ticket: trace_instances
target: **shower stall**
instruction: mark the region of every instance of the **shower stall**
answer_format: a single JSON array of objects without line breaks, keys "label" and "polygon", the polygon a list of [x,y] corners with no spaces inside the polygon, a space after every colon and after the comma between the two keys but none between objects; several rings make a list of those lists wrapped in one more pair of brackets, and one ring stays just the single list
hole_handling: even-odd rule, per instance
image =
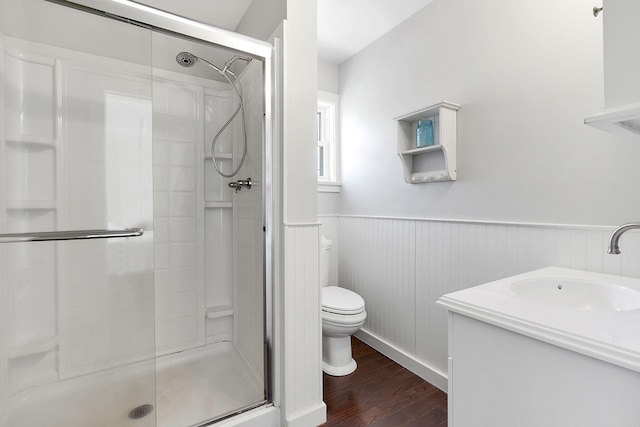
[{"label": "shower stall", "polygon": [[[270,264],[271,136],[271,45],[124,0],[49,1],[45,0],[0,0],[0,298],[0,427],[204,426],[270,403]],[[190,68],[176,60],[181,51],[191,54],[196,63]]]}]

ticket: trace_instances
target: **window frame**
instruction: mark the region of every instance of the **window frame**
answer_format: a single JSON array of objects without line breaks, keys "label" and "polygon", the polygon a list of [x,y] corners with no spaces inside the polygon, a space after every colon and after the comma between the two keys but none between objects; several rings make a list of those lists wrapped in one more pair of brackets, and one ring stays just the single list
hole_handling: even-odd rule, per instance
[{"label": "window frame", "polygon": [[[340,173],[339,155],[340,151],[339,140],[339,95],[333,93],[322,91],[318,91],[318,155],[320,155],[320,147],[323,146],[323,162],[325,173],[324,177],[319,176],[319,169],[318,172],[318,192],[340,192]],[[318,169],[320,165],[320,159],[318,159]]]}]

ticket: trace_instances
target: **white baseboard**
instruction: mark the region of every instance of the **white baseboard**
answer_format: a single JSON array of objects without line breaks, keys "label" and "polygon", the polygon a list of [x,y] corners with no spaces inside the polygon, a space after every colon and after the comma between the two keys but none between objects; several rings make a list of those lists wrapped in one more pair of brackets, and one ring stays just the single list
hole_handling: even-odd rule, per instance
[{"label": "white baseboard", "polygon": [[448,378],[447,374],[438,371],[419,361],[376,336],[362,328],[354,336],[391,359],[402,366],[440,389],[446,393],[448,388]]},{"label": "white baseboard", "polygon": [[264,406],[233,417],[215,424],[216,426],[223,427],[280,427],[280,409],[271,405]]},{"label": "white baseboard", "polygon": [[323,401],[320,405],[302,414],[298,415],[293,418],[287,418],[286,423],[286,427],[307,427],[318,426],[325,423],[327,415],[327,410],[326,406]]}]

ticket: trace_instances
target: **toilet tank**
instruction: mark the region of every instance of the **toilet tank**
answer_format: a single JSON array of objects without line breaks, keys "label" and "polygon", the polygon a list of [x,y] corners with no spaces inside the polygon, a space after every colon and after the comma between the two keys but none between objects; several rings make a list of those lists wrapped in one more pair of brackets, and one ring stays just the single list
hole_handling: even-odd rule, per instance
[{"label": "toilet tank", "polygon": [[320,249],[319,282],[321,287],[329,286],[329,282],[330,260],[332,245],[332,241],[321,235],[320,244]]}]

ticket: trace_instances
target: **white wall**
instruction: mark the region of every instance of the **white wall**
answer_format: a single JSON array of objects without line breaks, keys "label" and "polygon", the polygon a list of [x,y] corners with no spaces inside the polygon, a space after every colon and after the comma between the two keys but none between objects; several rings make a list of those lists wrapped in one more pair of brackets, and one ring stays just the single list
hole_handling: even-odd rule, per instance
[{"label": "white wall", "polygon": [[[635,218],[640,208],[640,198],[630,197],[633,186],[640,178],[636,162],[640,155],[640,142],[619,139],[584,125],[583,118],[602,108],[602,22],[591,15],[590,6],[579,0],[510,2],[506,0],[491,0],[479,3],[471,0],[436,0],[404,23],[340,66],[341,117],[343,153],[341,211],[345,213],[426,217],[510,220],[591,224],[616,224]],[[461,104],[458,126],[458,182],[409,185],[403,182],[400,162],[396,155],[395,116],[445,100]]]},{"label": "white wall", "polygon": [[[318,61],[318,90],[338,94],[339,92],[339,70],[338,65],[323,61]],[[318,214],[323,215],[335,213],[339,211],[339,193],[333,192],[318,192]]]},{"label": "white wall", "polygon": [[268,40],[281,23],[287,16],[287,0],[252,0],[251,4],[237,26],[235,31],[261,40]]},{"label": "white wall", "polygon": [[[441,387],[446,387],[446,315],[433,303],[442,294],[542,266],[555,265],[640,277],[630,259],[638,254],[637,235],[625,236],[627,248],[623,258],[604,255],[605,243],[613,225],[636,219],[640,204],[634,190],[640,179],[640,141],[621,139],[583,125],[583,119],[603,107],[602,21],[591,16],[591,6],[577,0],[511,1],[437,0],[338,67],[341,103],[342,187],[336,216],[323,217],[323,233],[331,233],[340,251],[339,284],[363,294],[369,315],[361,336]],[[404,183],[401,165],[396,153],[396,124],[393,118],[443,100],[462,104],[458,117],[458,181],[412,185]],[[334,207],[322,197],[318,211],[327,214]]]},{"label": "white wall", "polygon": [[339,93],[339,72],[338,65],[324,61],[318,59],[318,90],[333,93]]},{"label": "white wall", "polygon": [[287,0],[287,19],[283,27],[282,106],[282,159],[282,205],[282,285],[280,289],[279,310],[280,333],[283,340],[280,383],[282,387],[283,425],[296,426],[319,425],[326,421],[326,408],[322,400],[320,293],[318,282],[318,255],[319,235],[317,223],[316,169],[317,55],[316,39],[317,9],[315,0]]},{"label": "white wall", "polygon": [[316,38],[317,14],[315,1],[289,0],[287,7],[287,23],[284,48],[284,109],[285,113],[283,133],[284,145],[284,222],[315,222],[317,214],[317,203],[315,191],[317,183],[316,169],[317,155],[316,143],[317,81],[317,43]]}]

